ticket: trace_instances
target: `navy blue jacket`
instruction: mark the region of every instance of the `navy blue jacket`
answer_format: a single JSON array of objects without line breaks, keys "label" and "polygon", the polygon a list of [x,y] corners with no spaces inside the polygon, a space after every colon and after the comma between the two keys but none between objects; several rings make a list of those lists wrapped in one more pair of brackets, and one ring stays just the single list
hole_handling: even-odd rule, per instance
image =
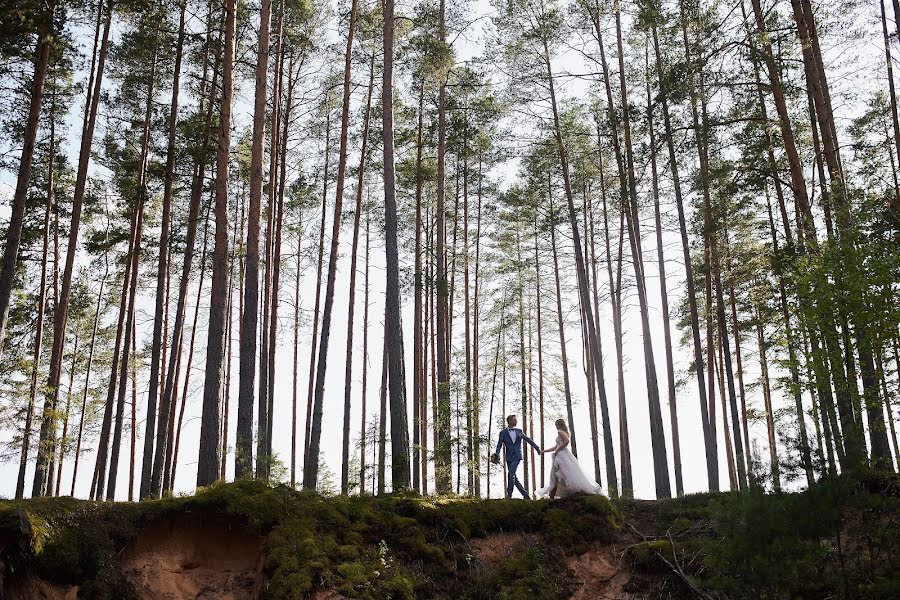
[{"label": "navy blue jacket", "polygon": [[540,448],[536,445],[534,441],[523,433],[521,429],[515,428],[517,434],[514,442],[509,434],[509,430],[505,428],[501,430],[496,448],[496,454],[499,454],[501,447],[505,447],[506,451],[506,462],[510,463],[522,460],[522,441],[524,440],[540,453]]}]

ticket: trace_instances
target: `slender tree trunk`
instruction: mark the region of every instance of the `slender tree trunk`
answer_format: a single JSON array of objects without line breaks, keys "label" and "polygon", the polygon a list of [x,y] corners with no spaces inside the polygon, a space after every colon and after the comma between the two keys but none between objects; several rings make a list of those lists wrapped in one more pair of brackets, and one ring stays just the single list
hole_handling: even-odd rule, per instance
[{"label": "slender tree trunk", "polygon": [[[544,402],[545,392],[544,388],[542,338],[542,324],[541,281],[540,257],[538,243],[538,219],[536,215],[535,220],[534,251],[535,271],[536,310],[537,328],[538,385],[539,425],[539,444],[542,449],[546,447],[545,442],[545,423]],[[541,488],[545,487],[545,455],[540,453],[540,484]]]},{"label": "slender tree trunk", "polygon": [[[627,409],[625,393],[621,298],[622,282],[621,283],[624,230],[624,214],[620,214],[620,222],[618,236],[619,241],[617,256],[617,278],[614,282],[612,267],[607,199],[601,170],[601,194],[603,206],[604,233],[607,268],[610,291],[610,298],[614,328],[617,374],[617,389],[618,395],[621,473],[622,498],[633,498],[632,471],[630,449],[630,441],[627,422]],[[611,475],[607,473],[611,496],[615,497],[617,493],[613,485],[615,478],[615,470]]]},{"label": "slender tree trunk", "polygon": [[[471,317],[472,313],[470,289],[469,246],[469,209],[468,190],[469,186],[468,167],[468,147],[466,139],[464,143],[463,156],[463,248],[464,338],[465,374],[466,448],[467,494],[472,496],[474,489],[473,471],[472,466],[475,461],[473,454],[474,446],[472,437],[473,433],[473,413],[472,382],[477,366],[473,366]],[[532,469],[534,468],[533,453],[531,457]],[[532,428],[529,424],[529,431],[533,434]],[[529,390],[528,398],[530,402],[531,395]],[[467,120],[465,127],[469,128]]]},{"label": "slender tree trunk", "polygon": [[[449,360],[446,349],[448,341],[447,328],[448,297],[447,278],[445,267],[446,254],[445,245],[446,238],[445,225],[446,208],[445,203],[446,104],[446,80],[442,80],[439,87],[438,104],[437,192],[436,225],[436,249],[437,277],[436,286],[437,304],[436,308],[437,360],[437,393],[438,421],[435,425],[438,433],[435,449],[435,482],[437,494],[450,492],[451,480],[451,454]],[[440,14],[439,35],[442,43],[446,41],[445,24],[445,1],[440,0]]]},{"label": "slender tree trunk", "polygon": [[[552,109],[557,150],[562,171],[565,195],[567,200],[568,218],[572,232],[580,301],[583,308],[586,312],[586,319],[588,328],[587,335],[590,346],[591,363],[597,381],[602,418],[608,472],[615,472],[614,456],[612,452],[612,436],[605,388],[603,368],[598,335],[590,299],[590,294],[585,263],[575,209],[569,170],[567,153],[563,139],[547,40],[543,39],[543,51]],[[573,430],[573,453],[575,448]],[[610,481],[610,488],[614,487]]]},{"label": "slender tree trunk", "polygon": [[[893,64],[891,50],[890,38],[887,27],[884,2],[880,0],[880,6],[886,61],[886,71],[888,82],[891,115],[896,155],[900,161],[900,118],[898,118],[898,108],[897,97],[893,73]],[[898,219],[900,219],[900,190],[897,190],[892,199],[892,209]],[[900,14],[900,2],[893,0],[895,20]],[[900,32],[900,21],[896,21],[898,32]],[[900,465],[900,454],[897,454],[898,465]]]},{"label": "slender tree trunk", "polygon": [[138,191],[139,189],[137,224],[134,235],[133,249],[129,257],[132,264],[131,270],[127,317],[118,384],[118,394],[115,426],[113,430],[114,438],[110,456],[109,477],[106,493],[108,501],[114,501],[118,474],[118,462],[121,445],[121,438],[127,388],[129,361],[134,359],[130,351],[135,333],[136,298],[142,243],[142,231],[145,203],[149,195],[147,189],[147,167],[149,156],[150,133],[159,47],[156,43],[149,75],[138,176]]},{"label": "slender tree trunk", "polygon": [[[22,438],[22,444],[16,488],[16,499],[22,499],[24,494],[24,488],[28,457],[32,434],[34,411],[36,401],[47,297],[47,270],[49,250],[50,215],[54,200],[55,123],[55,110],[51,110],[50,137],[49,146],[47,195],[45,204],[40,284],[36,314],[33,359],[29,395],[29,399]],[[0,333],[2,333],[2,325],[0,325]]]},{"label": "slender tree trunk", "polygon": [[[160,411],[154,452],[149,495],[158,498],[162,490],[163,471],[168,469],[168,462],[163,460],[172,453],[168,441],[172,434],[169,424],[172,417],[177,389],[181,349],[183,342],[185,317],[187,309],[187,300],[195,246],[206,172],[206,153],[202,152],[195,165],[192,177],[191,193],[182,270],[171,338],[172,351],[169,356],[163,392],[160,402]],[[203,62],[203,73],[201,84],[200,112],[205,111],[204,131],[202,145],[204,149],[208,148],[217,86],[219,55],[214,62],[212,80],[212,85],[207,88],[207,81],[209,65],[208,56],[212,40],[210,33],[207,39]],[[211,26],[211,15],[207,14],[207,26]],[[208,105],[205,93],[209,89]]]},{"label": "slender tree trunk", "polygon": [[[224,337],[228,266],[228,186],[235,43],[235,20],[236,0],[225,0],[225,23],[222,97],[220,107],[215,188],[215,229],[210,309],[208,328],[205,376],[197,477],[197,486],[207,486],[217,479],[220,460],[219,452],[221,448],[219,414],[221,399],[221,385],[224,375]],[[250,464],[248,455],[241,455],[240,443],[236,443],[236,476],[242,476],[237,474],[237,462],[244,461],[245,466]],[[249,417],[239,409],[238,421],[252,419],[252,402]]]},{"label": "slender tree trunk", "polygon": [[756,312],[756,326],[764,404],[770,457],[770,465],[773,487],[776,493],[781,491],[780,466],[778,455],[770,382],[769,378],[764,329],[758,306]]},{"label": "slender tree trunk", "polygon": [[409,442],[407,420],[405,378],[403,359],[403,335],[400,314],[401,305],[399,285],[399,268],[397,230],[397,211],[395,195],[393,97],[394,24],[394,0],[385,0],[384,35],[383,106],[384,188],[386,264],[386,317],[391,416],[392,474],[392,487],[395,491],[407,489],[410,485]]},{"label": "slender tree trunk", "polygon": [[[48,0],[40,17],[39,31],[34,64],[34,73],[31,86],[28,115],[26,119],[16,185],[12,201],[2,265],[0,269],[0,355],[5,339],[6,329],[19,249],[21,242],[34,152],[40,120],[45,81],[50,61],[50,52],[54,36],[56,12],[56,0]],[[51,122],[55,120],[55,111],[51,111]]]},{"label": "slender tree trunk", "polygon": [[[737,312],[736,297],[733,280],[729,285],[729,298],[730,302],[732,331],[734,337],[736,370],[740,400],[740,420],[743,437],[743,448],[745,449],[749,480],[753,481],[752,464],[750,453],[750,444],[747,414],[746,394],[743,376],[743,369],[740,340],[740,330]],[[732,273],[732,268],[726,229],[726,269]]]},{"label": "slender tree trunk", "polygon": [[303,225],[302,214],[297,227],[297,239],[294,290],[293,352],[292,371],[292,416],[291,439],[290,474],[290,484],[292,489],[296,489],[297,447],[297,416],[298,394],[298,370],[300,307],[301,246]]},{"label": "slender tree trunk", "polygon": [[310,356],[310,367],[308,385],[308,390],[304,447],[304,465],[308,465],[310,460],[308,450],[311,437],[311,431],[313,416],[313,405],[315,381],[316,355],[317,344],[319,340],[318,332],[325,236],[325,230],[329,174],[329,164],[331,139],[329,92],[327,89],[325,94],[326,120],[326,133],[323,176],[322,217],[321,217],[318,255],[315,305],[313,318],[312,345]]},{"label": "slender tree trunk", "polygon": [[362,380],[361,403],[360,448],[360,495],[365,489],[366,454],[367,390],[368,365],[368,340],[369,306],[370,240],[370,221],[369,206],[367,202],[366,207],[366,233],[365,252],[364,285],[363,332]]},{"label": "slender tree trunk", "polygon": [[55,422],[54,415],[58,398],[58,391],[61,374],[69,298],[71,290],[78,236],[87,178],[87,174],[105,64],[108,52],[112,12],[111,0],[107,10],[97,64],[96,73],[89,85],[90,92],[86,105],[72,205],[67,252],[60,295],[57,301],[57,309],[54,313],[53,338],[39,443],[32,496],[44,495],[49,474],[48,466],[52,455],[52,441],[55,437]]},{"label": "slender tree trunk", "polygon": [[[318,349],[318,357],[314,396],[313,418],[310,432],[309,449],[304,467],[304,487],[315,489],[318,478],[320,441],[322,430],[322,419],[329,338],[335,291],[344,186],[346,171],[348,148],[349,110],[351,87],[352,47],[355,33],[357,2],[353,0],[351,5],[345,56],[339,157],[331,244],[322,321],[321,337]],[[348,454],[342,468],[342,490],[346,494],[348,475]],[[349,410],[345,394],[345,433],[349,439]],[[355,272],[351,271],[351,279],[355,284]],[[351,315],[353,292],[351,283]],[[358,226],[354,236],[358,240]],[[349,442],[345,445],[349,452]]]},{"label": "slender tree trunk", "polygon": [[[261,336],[259,359],[259,403],[258,407],[256,477],[268,481],[271,469],[271,439],[273,422],[275,334],[271,329],[270,322],[276,323],[275,318],[278,295],[276,280],[280,270],[279,259],[275,257],[276,247],[280,247],[279,226],[276,222],[278,209],[276,204],[282,196],[278,195],[279,136],[281,131],[280,123],[282,118],[281,102],[283,87],[284,56],[282,52],[284,11],[284,0],[280,4],[278,23],[276,33],[278,39],[275,50],[273,91],[269,149],[270,160],[266,212],[264,285],[262,318],[260,330]],[[282,156],[281,164],[285,163]]]},{"label": "slender tree trunk", "polygon": [[105,265],[104,275],[101,280],[94,317],[90,346],[87,363],[84,388],[83,393],[74,460],[73,474],[70,495],[74,497],[81,451],[81,445],[83,433],[87,398],[89,393],[91,369],[92,367],[101,307],[103,298],[103,291],[109,271],[108,262]]},{"label": "slender tree trunk", "polygon": [[416,134],[416,157],[415,224],[414,269],[413,349],[413,371],[414,375],[413,394],[413,412],[414,416],[413,439],[413,488],[424,492],[427,475],[427,458],[425,453],[421,452],[423,443],[427,437],[422,424],[422,411],[425,395],[425,384],[423,360],[422,298],[423,290],[422,259],[422,210],[423,178],[422,165],[423,143],[422,137],[424,116],[424,83],[419,84],[418,120]]},{"label": "slender tree trunk", "polygon": [[[563,384],[567,415],[567,420],[570,426],[571,442],[575,453],[576,447],[573,408],[566,345],[565,331],[562,308],[562,296],[558,255],[556,240],[555,216],[551,223],[551,245],[553,258],[556,293],[557,323],[560,342],[561,362],[563,378]],[[553,209],[551,193],[550,206],[551,214],[555,214]]]},{"label": "slender tree trunk", "polygon": [[[253,430],[254,380],[256,369],[259,315],[259,272],[260,218],[263,188],[263,169],[265,124],[271,7],[271,0],[262,0],[261,7],[256,71],[251,153],[250,183],[244,288],[244,308],[240,338],[239,365],[239,381],[235,473],[236,479],[253,477]],[[266,423],[260,423],[261,428],[266,427]],[[227,241],[223,239],[223,248]]]},{"label": "slender tree trunk", "polygon": [[[71,402],[75,371],[77,364],[80,337],[76,331],[73,347],[72,361],[70,368],[68,387],[66,398],[66,407],[64,411],[62,431],[60,438],[59,449],[59,460],[57,465],[57,469],[54,496],[60,496],[61,481],[66,451],[70,444],[67,440]],[[133,500],[130,496],[128,500]],[[132,474],[133,472],[133,463],[132,465]]]},{"label": "slender tree trunk", "polygon": [[161,349],[163,345],[163,324],[166,305],[166,275],[168,271],[169,251],[169,242],[174,175],[181,67],[185,34],[186,0],[181,0],[180,7],[178,35],[176,45],[171,101],[168,124],[168,137],[159,246],[159,255],[157,269],[156,295],[148,394],[143,455],[139,498],[145,498],[150,494],[152,474],[154,439],[157,411],[157,399],[162,375],[161,370]]},{"label": "slender tree trunk", "polygon": [[660,100],[663,116],[669,163],[669,167],[672,177],[681,237],[683,260],[685,265],[687,293],[689,306],[694,355],[695,370],[697,375],[702,430],[703,431],[709,491],[719,491],[718,459],[717,444],[714,425],[709,414],[705,370],[701,338],[696,288],[687,230],[684,203],[678,169],[675,142],[668,104],[668,90],[661,85],[665,80],[656,24],[652,28],[657,77],[660,82]]},{"label": "slender tree trunk", "polygon": [[387,344],[386,327],[382,354],[382,373],[380,391],[379,426],[378,451],[378,468],[377,483],[378,489],[377,493],[381,495],[385,493],[386,483],[386,465],[387,405],[388,364]]},{"label": "slender tree trunk", "polygon": [[[185,409],[187,404],[189,386],[193,360],[197,328],[206,271],[208,240],[208,216],[204,225],[204,236],[200,260],[200,272],[197,295],[197,301],[193,318],[183,385],[181,405],[178,414],[177,426],[175,420],[175,409],[178,405],[177,398],[177,391],[173,393],[172,402],[172,409],[169,415],[169,425],[168,430],[169,442],[166,446],[164,461],[165,468],[162,480],[163,489],[168,491],[174,488],[175,477],[177,469],[178,453]],[[177,385],[179,373],[177,368],[173,384]]]},{"label": "slender tree trunk", "polygon": [[[370,74],[366,108],[364,115],[363,129],[357,183],[353,236],[351,251],[347,337],[345,365],[344,409],[343,424],[342,455],[342,477],[341,484],[342,494],[347,495],[349,491],[349,466],[350,424],[353,356],[353,335],[357,265],[357,259],[360,227],[363,205],[363,191],[370,112],[374,83],[374,53],[370,61]],[[343,178],[339,169],[339,180],[342,184]],[[344,156],[344,166],[347,160]],[[346,145],[346,138],[342,141]],[[349,73],[347,81],[349,85]],[[338,249],[333,246],[334,251]],[[348,53],[350,48],[348,43]],[[349,96],[349,87],[347,91]]]},{"label": "slender tree trunk", "polygon": [[[480,399],[480,304],[479,300],[480,288],[480,269],[481,247],[483,186],[484,176],[483,172],[482,155],[479,155],[476,220],[475,261],[473,307],[473,336],[472,349],[473,361],[472,384],[473,458],[471,467],[473,471],[476,498],[481,496],[481,469],[480,454],[481,450]],[[541,416],[540,429],[543,436],[543,417]],[[540,330],[538,336],[538,343],[540,347]],[[538,315],[538,324],[540,324],[540,315]],[[543,377],[539,369],[539,378]],[[423,472],[423,485],[425,477]]]},{"label": "slender tree trunk", "polygon": [[676,493],[679,498],[684,495],[676,398],[676,388],[671,333],[664,250],[663,245],[656,155],[657,149],[654,126],[649,70],[649,55],[647,61],[647,97],[648,125],[650,140],[651,162],[651,179],[653,196],[661,304],[667,372],[667,386],[671,425]]},{"label": "slender tree trunk", "polygon": [[667,452],[659,395],[659,390],[649,320],[649,313],[639,227],[636,185],[634,171],[634,160],[625,76],[620,14],[618,8],[615,14],[616,19],[617,45],[619,57],[620,92],[623,115],[624,142],[626,151],[629,199],[625,209],[626,219],[636,279],[640,311],[651,430],[651,445],[653,454],[655,483],[657,498],[671,498],[671,488],[669,476]]},{"label": "slender tree trunk", "polygon": [[723,429],[725,438],[726,456],[728,467],[730,484],[733,491],[737,491],[741,489],[735,463],[735,457],[732,444],[732,435],[728,427],[728,411],[725,394],[725,366],[723,356],[721,330],[717,328],[717,332],[720,334],[716,339],[716,352],[718,363],[717,368],[717,372],[719,391],[719,395],[721,402]]}]

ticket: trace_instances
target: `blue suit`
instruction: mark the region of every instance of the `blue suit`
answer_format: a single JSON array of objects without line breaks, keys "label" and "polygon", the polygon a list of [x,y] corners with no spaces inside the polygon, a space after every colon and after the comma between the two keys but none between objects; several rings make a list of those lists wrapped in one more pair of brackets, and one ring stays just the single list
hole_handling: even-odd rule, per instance
[{"label": "blue suit", "polygon": [[509,429],[504,429],[500,432],[495,454],[499,454],[501,447],[506,448],[505,457],[508,468],[508,479],[506,497],[510,498],[514,487],[518,489],[525,499],[530,497],[527,491],[517,479],[516,472],[523,457],[522,452],[522,441],[524,440],[540,453],[540,448],[536,445],[534,441],[524,434],[521,429],[515,428],[516,435],[514,440],[513,440]]}]

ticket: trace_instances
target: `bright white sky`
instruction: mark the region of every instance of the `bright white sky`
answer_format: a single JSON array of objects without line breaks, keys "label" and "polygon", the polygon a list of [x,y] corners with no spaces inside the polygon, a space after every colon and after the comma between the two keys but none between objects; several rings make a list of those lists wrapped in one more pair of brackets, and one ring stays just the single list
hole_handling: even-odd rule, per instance
[{"label": "bright white sky", "polygon": [[[653,498],[655,494],[649,436],[649,426],[642,344],[636,298],[631,297],[626,300],[625,337],[625,386],[627,398],[635,496],[641,498]],[[342,230],[341,249],[334,315],[332,322],[329,369],[327,375],[322,446],[325,462],[339,484],[341,452],[341,426],[343,399],[344,354],[346,341],[346,314],[349,283],[349,250],[352,232],[348,226]],[[276,357],[274,449],[281,461],[288,465],[291,439],[290,425],[292,369],[293,267],[282,275],[280,343]],[[206,288],[200,296],[200,330],[197,337],[198,351],[194,357],[190,392],[185,418],[179,464],[175,486],[177,493],[191,493],[195,488],[197,446],[200,422],[199,418],[202,393],[203,348],[206,339],[205,322],[208,316],[208,290],[209,280],[207,276]],[[699,411],[695,380],[689,379],[679,388],[677,397],[680,425],[685,492],[705,491],[707,483],[701,428],[699,424]],[[368,388],[369,419],[375,418],[381,374],[381,360],[384,277],[382,247],[379,240],[373,236],[372,282],[370,314]],[[648,279],[648,296],[650,300],[652,336],[660,384],[662,388],[663,409],[673,494],[675,486],[672,468],[671,436],[665,391],[665,358],[660,317],[655,238],[649,221],[643,228],[645,257]],[[579,458],[587,472],[592,472],[592,460],[590,443],[585,378],[583,374],[580,331],[575,326],[578,319],[569,319],[575,322],[567,329],[568,347],[573,393],[577,401],[574,426],[579,442]],[[683,266],[679,240],[674,226],[675,210],[671,198],[667,195],[668,183],[663,181],[663,221],[667,231],[664,239],[666,253],[670,306],[677,307],[683,291]],[[876,29],[878,15],[877,5],[868,2],[858,7],[854,19],[870,33],[852,44],[833,49],[826,37],[826,52],[831,60],[844,63],[847,57],[846,52],[874,57],[883,52],[880,34],[880,23]],[[614,405],[616,395],[615,360],[611,319],[608,302],[602,302],[600,333],[604,350],[607,390],[611,403],[612,422],[618,465],[618,412]],[[354,382],[352,426],[355,432],[353,441],[355,445],[360,419],[360,379],[362,360],[362,273],[363,261],[360,257],[357,296],[354,370],[357,378]],[[877,66],[875,72],[862,69],[841,70],[843,77],[832,77],[832,85],[840,91],[859,90],[860,81],[867,81],[866,89],[885,87],[883,70],[876,57],[860,64]],[[549,266],[545,265],[543,284],[546,291],[543,317],[547,327],[544,337],[545,366],[556,361],[548,355],[558,356],[559,347],[552,304],[552,289]],[[301,330],[298,371],[300,395],[298,420],[301,440],[305,416],[306,393],[310,356],[311,329],[307,326]],[[466,36],[460,39],[456,48],[458,59],[464,61],[479,55],[484,44],[488,19],[481,19],[471,26]],[[253,87],[250,81],[240,81],[236,93],[235,128],[239,133],[251,121]],[[761,392],[758,387],[750,388],[758,376],[755,343],[744,346],[745,375],[748,386],[748,406],[762,409]],[[482,397],[485,402],[482,412],[482,430],[487,431],[490,373],[488,366],[493,357],[494,340],[482,333]],[[301,291],[301,307],[308,315],[312,312],[315,299],[315,266],[307,266],[302,274]],[[143,288],[143,303],[138,307],[146,313],[139,317],[139,340],[143,343],[152,333],[152,286]],[[552,445],[555,434],[552,423],[558,417],[565,416],[561,392],[552,389],[548,394],[548,405],[557,407],[547,410],[547,446]],[[407,345],[407,377],[412,374],[412,296],[403,297],[403,312],[404,334]],[[90,474],[94,461],[93,451],[82,456],[82,467],[75,495],[83,497],[89,493]],[[0,465],[0,495],[13,495],[17,461]],[[558,59],[555,67],[558,71],[585,72],[583,59],[570,50]],[[562,78],[560,94],[566,98],[583,97],[588,85],[582,80]],[[123,447],[117,498],[123,499],[127,497],[126,483],[128,479],[128,449]],[[675,353],[677,376],[683,376],[689,364],[692,352],[691,347],[675,347]],[[724,440],[719,406],[717,427],[721,459],[720,480],[727,487],[728,478],[724,463]],[[233,360],[232,417],[229,424],[229,442],[233,445],[235,432],[234,407],[236,403],[237,360]],[[751,426],[751,435],[763,454],[767,452],[764,423],[757,423]],[[506,400],[513,407],[518,401],[517,383],[518,373],[511,369]],[[11,196],[14,179],[8,172],[0,175],[0,196],[5,200]],[[515,178],[514,162],[496,170],[494,176],[507,185]],[[480,0],[471,5],[471,15],[489,16],[491,9],[487,0]],[[838,99],[835,109],[843,119],[859,111],[859,105],[843,104]],[[491,482],[491,496],[496,497],[502,495],[501,478],[495,467]],[[139,389],[139,434],[143,433],[143,416],[140,412],[146,397],[146,377]],[[77,162],[77,146],[71,142],[77,127],[70,127],[68,154],[72,163]],[[493,438],[502,417],[498,388],[497,401],[494,411]],[[63,476],[63,490],[68,489],[71,481],[71,456]],[[564,310],[575,311],[575,295],[564,298]],[[458,310],[460,317],[454,326],[454,333],[462,334],[461,305],[459,301],[454,308]],[[79,123],[81,103],[74,105],[71,117],[72,123]],[[284,254],[292,254],[295,250],[293,239],[283,246]],[[599,270],[601,289],[605,288],[605,268],[602,262]],[[786,406],[780,390],[775,397],[776,407]],[[375,194],[380,179],[376,176],[370,178],[370,186]],[[233,452],[228,459],[228,478],[233,477]],[[345,206],[352,201],[352,188],[356,184],[350,184],[345,199]],[[411,263],[412,257],[409,252],[401,254],[401,262]],[[140,469],[140,456],[143,440],[139,437],[137,469]],[[357,159],[358,151],[351,148],[351,165]],[[610,45],[613,38],[607,39],[609,59],[614,60]],[[30,485],[33,469],[33,460],[26,479]],[[193,316],[194,298],[189,303],[189,316]],[[672,329],[676,345],[680,337],[680,332]],[[327,229],[330,233],[332,215],[330,206]],[[355,102],[361,102],[363,91],[358,90]],[[173,303],[175,294],[177,278],[173,276]],[[306,248],[314,242],[307,237],[303,243]],[[525,430],[535,438],[539,439],[539,432]],[[454,340],[457,349],[461,348],[461,337]],[[336,32],[330,31],[330,40],[337,40]],[[408,383],[407,387],[411,409],[411,388]],[[0,434],[6,440],[11,433],[7,431]],[[624,271],[632,276],[629,263]],[[149,278],[153,274],[144,272],[142,277]],[[168,95],[158,100],[168,103]],[[4,201],[2,210],[6,212],[8,203]],[[372,462],[370,446],[367,462]],[[482,310],[489,310],[490,304],[486,303]],[[645,220],[653,217],[649,214],[644,214]],[[563,269],[570,260],[564,259]],[[334,204],[332,195],[328,205]],[[303,476],[298,471],[297,481]],[[235,357],[238,345],[234,343]],[[487,447],[493,447],[494,440]]]}]

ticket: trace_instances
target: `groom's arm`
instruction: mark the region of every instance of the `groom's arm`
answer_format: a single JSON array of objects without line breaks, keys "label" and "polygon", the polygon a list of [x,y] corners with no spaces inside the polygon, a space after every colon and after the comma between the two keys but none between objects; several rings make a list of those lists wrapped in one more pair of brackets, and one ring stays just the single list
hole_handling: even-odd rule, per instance
[{"label": "groom's arm", "polygon": [[523,433],[521,433],[523,440],[533,447],[536,451],[540,452],[541,450],[535,442],[528,436]]},{"label": "groom's arm", "polygon": [[495,454],[499,455],[502,445],[503,441],[502,440],[502,430],[500,434],[498,437],[498,441],[496,447]]}]

